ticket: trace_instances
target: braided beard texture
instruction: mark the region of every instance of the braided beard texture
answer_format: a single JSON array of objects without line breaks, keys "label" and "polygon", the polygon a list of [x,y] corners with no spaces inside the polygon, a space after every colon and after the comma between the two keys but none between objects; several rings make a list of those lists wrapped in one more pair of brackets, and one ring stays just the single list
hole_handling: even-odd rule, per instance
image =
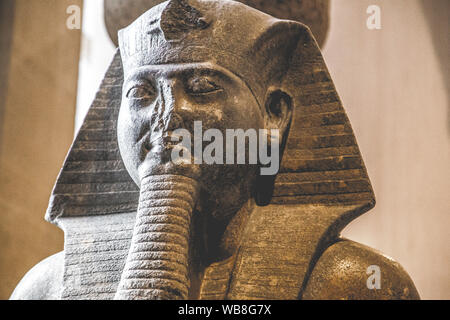
[{"label": "braided beard texture", "polygon": [[188,298],[190,285],[189,270],[191,217],[195,206],[198,193],[198,183],[194,179],[179,175],[166,174],[149,176],[143,179],[141,184],[139,205],[131,244],[119,285],[115,296],[115,300],[184,300]]}]

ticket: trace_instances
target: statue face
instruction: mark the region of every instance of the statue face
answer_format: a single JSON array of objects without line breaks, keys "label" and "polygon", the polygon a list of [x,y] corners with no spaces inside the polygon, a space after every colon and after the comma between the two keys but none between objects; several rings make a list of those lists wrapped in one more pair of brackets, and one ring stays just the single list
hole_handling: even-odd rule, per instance
[{"label": "statue face", "polygon": [[124,84],[122,102],[118,125],[118,140],[124,162],[130,174],[138,185],[144,176],[162,172],[175,174],[190,175],[195,171],[200,171],[200,177],[196,177],[210,197],[215,199],[216,207],[226,208],[231,211],[230,205],[236,209],[246,201],[257,172],[257,165],[238,165],[204,164],[176,165],[171,162],[172,150],[178,142],[173,142],[174,130],[185,129],[190,132],[194,140],[194,122],[201,121],[203,132],[209,129],[218,129],[226,136],[226,129],[241,129],[245,131],[251,128],[257,130],[264,128],[264,114],[248,86],[234,74],[216,65],[208,63],[195,64],[151,65],[137,68],[127,74]]}]

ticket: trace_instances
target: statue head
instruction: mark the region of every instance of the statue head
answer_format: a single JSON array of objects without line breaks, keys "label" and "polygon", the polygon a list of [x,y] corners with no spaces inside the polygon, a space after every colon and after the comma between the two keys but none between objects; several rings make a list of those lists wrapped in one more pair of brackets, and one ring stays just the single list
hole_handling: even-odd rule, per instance
[{"label": "statue head", "polygon": [[[258,160],[251,163],[250,153],[259,154],[258,150],[250,150],[263,144],[250,145],[251,137],[258,139],[263,128],[269,135],[280,134],[281,150],[277,145],[276,153],[282,153],[292,118],[292,98],[284,89],[282,83],[292,55],[304,27],[296,22],[281,21],[233,1],[169,1],[150,10],[125,29],[120,31],[119,36],[124,75],[122,102],[118,124],[118,141],[124,163],[134,181],[139,185],[145,176],[164,173],[187,175],[199,181],[202,194],[200,205],[216,217],[226,217],[240,209],[245,202],[254,195],[260,198],[254,185],[268,184],[267,189],[271,188],[270,178],[259,176],[261,171]],[[189,165],[183,163],[175,165],[173,160],[174,136],[181,129],[186,130],[194,139],[201,138],[202,150],[195,154],[191,148],[192,160]],[[220,151],[220,159],[212,163],[203,159],[203,132],[219,131],[220,140],[216,153]],[[245,147],[245,162],[238,164],[237,145],[230,150],[229,130],[247,132],[249,137]],[[278,172],[279,166],[279,155],[272,154],[270,165]],[[196,132],[196,124],[201,127],[200,138]],[[272,136],[263,138],[270,142]],[[193,148],[195,143],[188,143]]]},{"label": "statue head", "polygon": [[[271,205],[294,212],[302,212],[310,223],[316,223],[324,233],[338,232],[350,221],[374,206],[374,195],[354,135],[316,42],[306,26],[296,22],[277,19],[237,2],[225,0],[171,0],[152,8],[119,34],[120,46],[55,185],[46,219],[60,224],[69,235],[73,228],[104,228],[97,251],[84,247],[68,257],[74,260],[83,249],[89,254],[108,249],[100,244],[109,233],[114,242],[123,239],[124,243],[115,245],[121,251],[117,266],[121,271],[119,284],[111,285],[108,292],[117,298],[170,299],[196,297],[197,277],[208,264],[229,257],[240,245],[239,230],[244,228],[250,210],[241,210],[248,202],[261,206]],[[238,165],[239,150],[231,149],[233,164],[227,161],[226,141],[220,141],[216,146],[222,145],[225,152],[214,157],[224,160],[224,164],[200,161],[212,139],[227,136],[227,130],[263,132],[256,139],[269,141],[270,148],[277,143],[279,156],[276,162],[277,172],[268,175],[260,174],[268,163],[260,160],[251,162],[250,137],[242,150],[247,161]],[[120,238],[113,233],[122,222],[114,222],[114,227],[104,227],[99,216],[86,224],[76,224],[74,218],[107,215],[103,219],[112,220],[121,215],[134,223],[127,238]],[[185,135],[194,136],[194,146],[182,144],[178,151],[190,151],[187,161],[172,161],[178,138],[184,142]],[[271,232],[264,233],[264,243],[271,243]],[[68,285],[67,294],[73,296],[77,294],[72,288]],[[69,270],[83,260],[79,259],[69,265]],[[277,224],[276,217],[270,216],[271,223]],[[200,141],[196,141],[196,131],[200,131]],[[233,244],[223,246],[224,238]],[[200,153],[193,150],[198,142]],[[318,232],[320,240],[328,238]],[[106,279],[118,279],[116,274]],[[124,255],[123,247],[130,248]]]}]

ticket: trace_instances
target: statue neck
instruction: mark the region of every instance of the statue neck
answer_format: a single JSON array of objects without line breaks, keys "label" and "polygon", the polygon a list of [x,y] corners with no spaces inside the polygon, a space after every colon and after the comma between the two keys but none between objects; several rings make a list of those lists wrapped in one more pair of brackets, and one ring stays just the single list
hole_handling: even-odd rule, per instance
[{"label": "statue neck", "polygon": [[239,248],[244,231],[250,216],[256,205],[254,199],[250,198],[234,216],[226,228],[224,232],[220,241],[219,247],[222,252],[225,259],[235,254]]},{"label": "statue neck", "polygon": [[[244,232],[251,214],[256,206],[254,199],[252,198],[245,203],[237,212],[229,222],[223,231],[219,232],[220,237],[215,244],[212,249],[215,254],[214,256],[210,256],[210,260],[204,265],[197,265],[190,271],[191,286],[189,295],[189,299],[199,299],[202,284],[205,280],[205,272],[213,266],[219,264],[232,265],[241,244]],[[230,270],[224,272],[229,275]]]}]

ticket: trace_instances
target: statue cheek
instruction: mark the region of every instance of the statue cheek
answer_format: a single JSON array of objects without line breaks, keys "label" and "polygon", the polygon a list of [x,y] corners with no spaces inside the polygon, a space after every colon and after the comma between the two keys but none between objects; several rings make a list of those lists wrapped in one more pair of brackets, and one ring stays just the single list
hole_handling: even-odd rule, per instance
[{"label": "statue cheek", "polygon": [[220,105],[214,105],[206,109],[202,109],[201,111],[197,113],[199,120],[203,121],[204,125],[215,124],[221,123],[221,122],[225,120],[224,118],[224,114],[223,107]]},{"label": "statue cheek", "polygon": [[125,147],[130,144],[131,141],[133,141],[132,136],[133,138],[133,120],[131,116],[128,112],[125,112],[125,110],[121,109],[118,120],[117,129],[118,138],[120,148]]},{"label": "statue cheek", "polygon": [[140,124],[144,122],[135,120],[128,112],[122,112],[126,110],[121,110],[118,120],[117,129],[117,133],[119,149],[123,160],[128,170],[129,171],[137,165],[136,163],[141,158],[140,151],[141,153],[139,144],[140,136],[143,136],[145,130]]},{"label": "statue cheek", "polygon": [[264,124],[263,117],[259,106],[254,99],[251,92],[240,92],[240,93],[232,97],[222,104],[221,111],[221,121],[227,125],[227,129],[258,129],[263,128]]},{"label": "statue cheek", "polygon": [[229,113],[225,113],[222,122],[224,129],[241,129],[245,130],[252,129],[257,130],[263,127],[263,121],[260,113],[255,113],[248,109],[246,111],[244,106],[242,110],[236,111],[230,111]]}]

